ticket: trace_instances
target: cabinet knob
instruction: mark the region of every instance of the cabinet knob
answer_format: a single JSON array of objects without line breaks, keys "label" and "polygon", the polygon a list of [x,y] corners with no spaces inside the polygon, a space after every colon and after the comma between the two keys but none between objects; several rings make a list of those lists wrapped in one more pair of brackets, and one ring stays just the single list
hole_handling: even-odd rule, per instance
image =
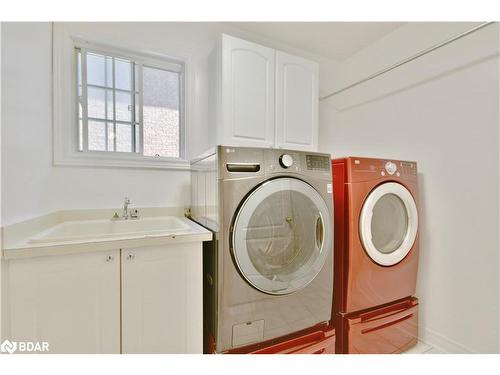
[{"label": "cabinet knob", "polygon": [[107,263],[108,262],[110,262],[114,261],[114,257],[112,255],[108,255],[106,258]]},{"label": "cabinet knob", "polygon": [[135,259],[135,255],[131,253],[130,252],[127,256],[127,260],[133,260]]}]

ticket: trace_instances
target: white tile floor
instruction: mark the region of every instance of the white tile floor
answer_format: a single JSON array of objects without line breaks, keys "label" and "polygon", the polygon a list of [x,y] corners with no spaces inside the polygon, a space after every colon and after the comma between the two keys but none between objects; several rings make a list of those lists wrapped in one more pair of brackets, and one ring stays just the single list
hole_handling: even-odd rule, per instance
[{"label": "white tile floor", "polygon": [[421,341],[418,341],[417,345],[412,348],[404,353],[402,354],[443,354],[443,352],[433,347],[432,346]]}]

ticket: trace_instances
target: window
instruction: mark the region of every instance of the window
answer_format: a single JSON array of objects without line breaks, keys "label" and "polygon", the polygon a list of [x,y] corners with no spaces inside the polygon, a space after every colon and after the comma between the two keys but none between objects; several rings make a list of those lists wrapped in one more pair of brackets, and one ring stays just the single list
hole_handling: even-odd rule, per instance
[{"label": "window", "polygon": [[150,158],[183,158],[183,72],[183,65],[160,60],[154,61],[148,58],[133,57],[90,48],[76,47],[77,77],[78,150],[85,153],[118,154]]}]

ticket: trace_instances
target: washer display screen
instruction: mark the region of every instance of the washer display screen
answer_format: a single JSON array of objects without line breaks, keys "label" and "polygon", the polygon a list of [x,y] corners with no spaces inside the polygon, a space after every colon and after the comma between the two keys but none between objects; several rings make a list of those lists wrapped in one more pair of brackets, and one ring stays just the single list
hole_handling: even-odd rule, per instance
[{"label": "washer display screen", "polygon": [[330,168],[330,164],[331,162],[329,157],[316,155],[306,155],[306,161],[307,169],[310,170],[323,170],[328,171]]}]

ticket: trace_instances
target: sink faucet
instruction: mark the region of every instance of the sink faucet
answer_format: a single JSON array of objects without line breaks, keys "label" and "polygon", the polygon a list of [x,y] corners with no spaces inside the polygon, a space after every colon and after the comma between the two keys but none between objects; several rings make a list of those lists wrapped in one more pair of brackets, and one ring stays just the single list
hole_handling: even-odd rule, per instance
[{"label": "sink faucet", "polygon": [[130,205],[130,199],[127,197],[125,197],[124,201],[122,217],[124,219],[128,219],[129,217],[129,210],[128,206]]},{"label": "sink faucet", "polygon": [[139,219],[139,213],[137,209],[129,209],[129,206],[131,202],[129,198],[125,197],[124,199],[122,215],[120,217],[116,211],[111,219],[112,220],[124,220],[135,219]]}]

